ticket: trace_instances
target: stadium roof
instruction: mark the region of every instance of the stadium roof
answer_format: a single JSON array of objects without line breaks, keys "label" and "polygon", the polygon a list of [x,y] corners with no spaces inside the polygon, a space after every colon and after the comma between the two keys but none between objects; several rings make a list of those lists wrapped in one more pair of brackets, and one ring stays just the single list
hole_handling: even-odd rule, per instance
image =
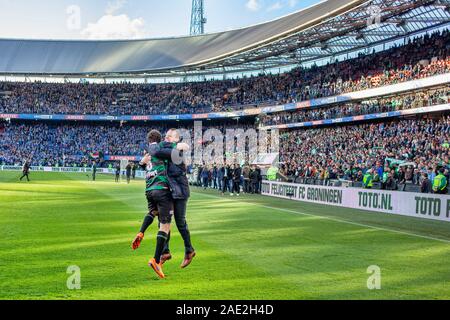
[{"label": "stadium roof", "polygon": [[[190,37],[186,37],[134,40],[116,40],[92,41],[0,39],[0,74],[11,75],[32,75],[101,76],[166,76],[237,72],[241,72],[293,65],[326,57],[331,57],[373,45],[399,39],[410,34],[448,24],[450,20],[450,0],[333,0],[326,1],[276,20],[236,30]],[[378,12],[379,24],[367,23],[377,21],[375,17]]]}]

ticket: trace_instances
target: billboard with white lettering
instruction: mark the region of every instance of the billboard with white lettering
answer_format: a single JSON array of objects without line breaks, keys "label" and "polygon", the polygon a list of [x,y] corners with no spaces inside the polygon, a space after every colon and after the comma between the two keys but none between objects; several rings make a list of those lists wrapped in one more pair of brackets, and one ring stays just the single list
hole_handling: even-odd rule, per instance
[{"label": "billboard with white lettering", "polygon": [[262,186],[262,194],[265,195],[301,201],[365,210],[429,219],[444,221],[450,222],[450,195],[445,195],[392,191],[368,189],[307,185],[267,181],[263,181]]}]

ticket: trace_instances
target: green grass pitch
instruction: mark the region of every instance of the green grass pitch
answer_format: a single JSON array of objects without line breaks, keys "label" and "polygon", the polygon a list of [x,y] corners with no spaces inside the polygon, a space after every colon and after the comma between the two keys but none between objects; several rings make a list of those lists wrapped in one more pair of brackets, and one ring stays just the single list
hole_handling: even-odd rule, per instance
[{"label": "green grass pitch", "polygon": [[[147,265],[148,258],[154,254],[156,223],[151,226],[140,249],[134,252],[130,248],[130,242],[137,232],[146,211],[143,180],[133,181],[130,185],[114,183],[112,176],[100,176],[96,182],[89,181],[85,174],[31,173],[31,183],[18,182],[19,172],[0,172],[0,299],[355,299],[450,299],[450,223],[441,222],[304,203],[259,196],[222,197],[215,192],[193,189],[188,209],[188,220],[197,256],[189,267],[183,270],[178,267],[183,257],[182,241],[174,225],[171,247],[174,258],[165,265],[166,279],[160,281]],[[69,290],[66,285],[67,269],[71,264],[81,268],[81,290]],[[372,265],[380,266],[381,273],[381,290],[367,289],[367,268]]]}]

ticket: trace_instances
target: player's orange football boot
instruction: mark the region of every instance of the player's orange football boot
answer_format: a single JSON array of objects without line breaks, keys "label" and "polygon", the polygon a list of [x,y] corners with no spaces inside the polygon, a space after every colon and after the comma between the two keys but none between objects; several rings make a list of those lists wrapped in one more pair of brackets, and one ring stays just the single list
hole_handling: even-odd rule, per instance
[{"label": "player's orange football boot", "polygon": [[195,251],[193,251],[189,253],[186,253],[183,261],[180,267],[182,268],[186,268],[192,261],[196,254]]},{"label": "player's orange football boot", "polygon": [[170,253],[165,253],[161,255],[160,260],[161,265],[162,265],[167,261],[171,259],[172,257]]},{"label": "player's orange football boot", "polygon": [[133,250],[135,250],[140,247],[141,242],[143,239],[144,238],[144,234],[141,232],[139,232],[136,236],[132,242],[132,244],[131,246]]},{"label": "player's orange football boot", "polygon": [[162,265],[160,261],[159,265],[158,262],[157,264],[155,258],[151,258],[148,264],[157,274],[161,279],[164,278],[165,278],[165,276],[162,269]]}]

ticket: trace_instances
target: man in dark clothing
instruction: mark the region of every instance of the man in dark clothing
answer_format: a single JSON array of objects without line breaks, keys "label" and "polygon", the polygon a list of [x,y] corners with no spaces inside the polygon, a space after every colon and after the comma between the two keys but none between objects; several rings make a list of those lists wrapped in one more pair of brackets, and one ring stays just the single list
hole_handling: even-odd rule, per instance
[{"label": "man in dark clothing", "polygon": [[204,166],[202,170],[201,176],[202,180],[202,185],[204,189],[207,189],[208,185],[209,170],[208,170],[207,166]]},{"label": "man in dark clothing", "polygon": [[120,165],[118,162],[115,167],[115,182],[119,182],[120,174]]},{"label": "man in dark clothing", "polygon": [[398,183],[402,184],[406,183],[406,175],[404,167],[403,166],[399,168],[397,175],[397,179]]},{"label": "man in dark clothing", "polygon": [[218,189],[220,191],[222,191],[223,185],[224,174],[225,170],[223,166],[222,165],[219,169],[218,167],[217,173]]},{"label": "man in dark clothing", "polygon": [[256,168],[257,178],[258,180],[256,193],[260,194],[262,187],[262,176],[261,169],[258,165]]},{"label": "man in dark clothing", "polygon": [[432,189],[432,185],[427,173],[423,173],[423,180],[421,184],[421,193],[431,193]]},{"label": "man in dark clothing", "polygon": [[29,177],[30,165],[29,161],[25,161],[24,165],[23,166],[22,172],[23,174],[20,178],[19,180],[22,181],[23,178],[26,177],[28,182],[29,181],[30,181]]},{"label": "man in dark clothing", "polygon": [[240,186],[241,172],[242,172],[241,168],[239,164],[236,164],[233,173],[233,193],[237,193],[236,194],[238,197],[240,194]]},{"label": "man in dark clothing", "polygon": [[386,190],[397,190],[397,184],[394,178],[393,173],[391,170],[388,174],[388,177],[386,183]]},{"label": "man in dark clothing", "polygon": [[413,177],[413,181],[412,179],[413,184],[418,185],[420,185],[421,174],[420,173],[419,168],[415,168],[414,170]]},{"label": "man in dark clothing", "polygon": [[96,179],[97,166],[95,161],[93,162],[92,171],[92,180],[95,181]]},{"label": "man in dark clothing", "polygon": [[234,165],[230,166],[227,166],[227,181],[226,186],[228,189],[230,193],[230,195],[233,195],[233,185],[234,169]]},{"label": "man in dark clothing", "polygon": [[355,177],[355,182],[363,182],[363,178],[364,176],[362,170],[358,170],[357,175]]},{"label": "man in dark clothing", "polygon": [[244,165],[244,166],[242,169],[242,173],[244,181],[243,191],[246,193],[249,193],[250,191],[250,168],[248,165]]},{"label": "man in dark clothing", "polygon": [[222,183],[222,195],[227,191],[228,187],[228,176],[229,166],[225,165],[221,168],[223,176]]},{"label": "man in dark clothing", "polygon": [[131,179],[132,164],[129,162],[126,167],[126,176],[127,184],[129,184]]},{"label": "man in dark clothing", "polygon": [[135,179],[137,167],[136,163],[133,162],[132,165],[132,177],[133,181]]},{"label": "man in dark clothing", "polygon": [[218,169],[216,165],[214,165],[212,173],[213,187],[215,189],[219,188],[218,187],[217,178],[218,173]]},{"label": "man in dark clothing", "polygon": [[202,186],[202,175],[203,167],[201,166],[198,167],[197,177],[197,181],[196,185],[198,186]]},{"label": "man in dark clothing", "polygon": [[256,166],[254,166],[250,172],[250,185],[251,190],[250,190],[252,194],[256,193],[258,189],[258,173],[256,169]]}]

